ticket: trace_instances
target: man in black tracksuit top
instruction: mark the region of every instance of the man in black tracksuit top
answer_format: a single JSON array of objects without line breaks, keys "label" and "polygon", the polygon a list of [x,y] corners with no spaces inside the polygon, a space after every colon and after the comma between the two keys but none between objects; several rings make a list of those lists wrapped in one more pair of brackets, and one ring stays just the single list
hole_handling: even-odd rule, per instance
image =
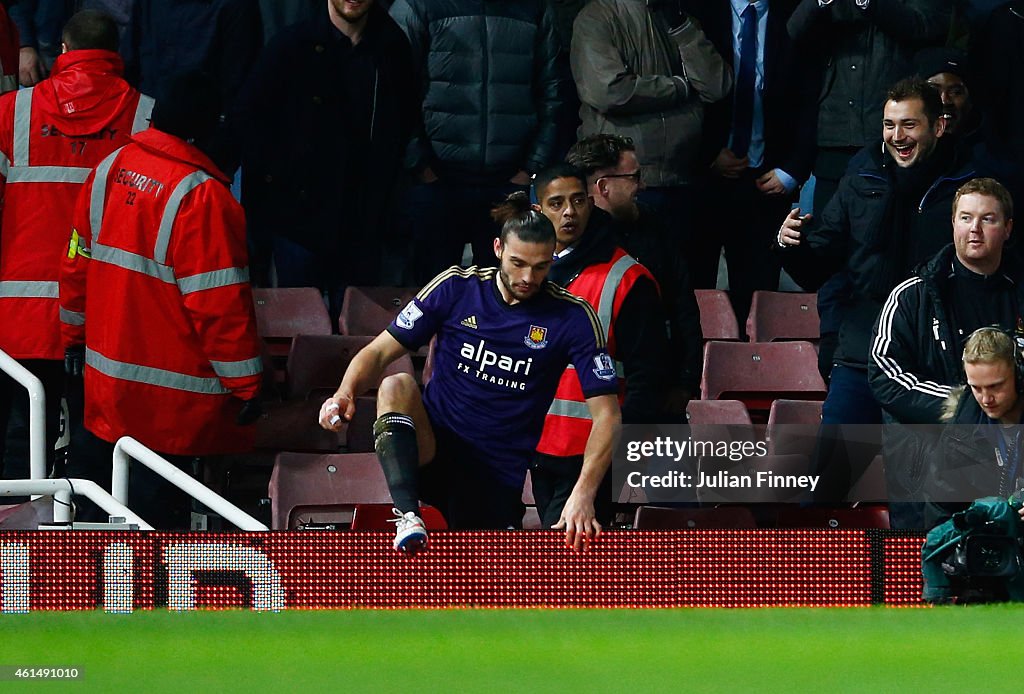
[{"label": "man in black tracksuit top", "polygon": [[[956,192],[953,216],[953,242],[916,270],[913,276],[895,287],[888,297],[875,324],[868,368],[873,393],[882,407],[886,424],[937,424],[942,418],[943,408],[954,387],[964,383],[962,358],[964,343],[976,329],[994,325],[1024,335],[1021,309],[1024,305],[1024,287],[1020,287],[1021,268],[1016,255],[1004,254],[1004,246],[1012,230],[1013,201],[1005,188],[993,179],[979,178],[967,182]],[[927,464],[923,451],[930,429],[886,426],[885,463],[890,489],[913,498],[922,483]]]}]

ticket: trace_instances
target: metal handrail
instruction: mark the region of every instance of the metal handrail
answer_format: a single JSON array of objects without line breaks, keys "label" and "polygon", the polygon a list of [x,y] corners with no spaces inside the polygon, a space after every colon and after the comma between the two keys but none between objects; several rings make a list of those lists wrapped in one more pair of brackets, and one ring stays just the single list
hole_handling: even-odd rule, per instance
[{"label": "metal handrail", "polygon": [[115,444],[113,458],[112,481],[112,497],[122,503],[126,503],[128,495],[128,478],[129,464],[133,459],[147,467],[239,528],[246,531],[269,531],[268,527],[166,460],[158,454],[130,436],[123,436]]},{"label": "metal handrail", "polygon": [[123,517],[128,524],[135,524],[142,530],[154,530],[152,526],[125,506],[93,481],[75,478],[63,478],[59,479],[0,480],[0,496],[19,496],[33,494],[54,496],[54,509],[53,514],[55,523],[70,523],[72,519],[70,499],[73,494],[83,496],[89,499],[111,516]]},{"label": "metal handrail", "polygon": [[40,379],[30,372],[20,363],[4,351],[0,349],[0,368],[28,390],[30,403],[29,426],[29,448],[30,478],[35,479],[46,479],[46,419],[45,408],[46,398],[44,389]]}]

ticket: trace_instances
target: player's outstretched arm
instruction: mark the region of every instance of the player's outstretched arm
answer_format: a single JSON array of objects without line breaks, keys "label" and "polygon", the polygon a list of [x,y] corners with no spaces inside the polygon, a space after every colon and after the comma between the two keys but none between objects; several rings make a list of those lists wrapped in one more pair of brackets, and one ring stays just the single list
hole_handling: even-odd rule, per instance
[{"label": "player's outstretched arm", "polygon": [[386,329],[353,357],[335,394],[325,400],[320,410],[319,421],[322,428],[331,431],[339,431],[344,422],[350,421],[355,412],[355,398],[378,385],[386,367],[407,351]]},{"label": "player's outstretched arm", "polygon": [[602,528],[596,518],[594,500],[599,486],[611,463],[612,455],[620,434],[621,424],[621,414],[616,395],[610,394],[588,398],[586,401],[593,423],[586,445],[581,473],[564,507],[560,519],[552,528],[565,530],[567,545],[578,550],[585,547],[587,543],[600,534]]}]

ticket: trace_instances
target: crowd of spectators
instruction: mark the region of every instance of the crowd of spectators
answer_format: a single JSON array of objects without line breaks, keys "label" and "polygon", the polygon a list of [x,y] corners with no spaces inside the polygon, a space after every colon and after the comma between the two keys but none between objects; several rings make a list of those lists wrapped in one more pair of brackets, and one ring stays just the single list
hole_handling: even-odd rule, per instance
[{"label": "crowd of spectators", "polygon": [[[336,321],[346,286],[359,285],[421,286],[470,252],[475,265],[494,266],[492,207],[511,193],[528,192],[541,207],[552,181],[568,181],[591,198],[591,225],[605,241],[637,257],[660,290],[669,356],[657,389],[661,416],[679,421],[699,385],[701,334],[692,289],[716,288],[723,256],[731,302],[742,322],[756,290],[778,290],[783,267],[803,289],[818,292],[822,337],[820,369],[832,384],[824,410],[824,425],[902,421],[900,378],[884,381],[888,342],[879,348],[879,315],[891,292],[912,276],[939,276],[933,261],[954,239],[949,219],[958,189],[973,178],[989,177],[1019,200],[1024,139],[1012,115],[1024,108],[1023,1],[939,0],[514,0],[481,3],[464,0],[181,0],[22,0],[4,3],[0,24],[0,88],[48,84],[69,64],[65,27],[76,12],[101,10],[116,23],[120,58],[106,48],[109,72],[160,104],[181,72],[203,72],[215,87],[216,128],[184,127],[171,133],[204,155],[198,168],[217,186],[233,178],[245,214],[252,286],[318,287]],[[959,327],[943,387],[965,382],[958,355],[971,331],[990,322],[1024,330],[1015,298],[991,316],[982,311]],[[0,303],[26,300],[11,249],[6,209],[0,234]],[[19,164],[18,116],[8,133],[0,126],[4,181]],[[817,459],[832,462],[842,447],[838,432],[825,430]],[[539,187],[532,177],[564,160],[572,166]],[[843,486],[852,472],[831,468],[830,484]],[[4,423],[13,397],[6,385],[0,392]],[[1019,284],[1016,260],[996,265]],[[933,401],[920,416],[939,418]],[[0,100],[16,113],[14,94]]]}]

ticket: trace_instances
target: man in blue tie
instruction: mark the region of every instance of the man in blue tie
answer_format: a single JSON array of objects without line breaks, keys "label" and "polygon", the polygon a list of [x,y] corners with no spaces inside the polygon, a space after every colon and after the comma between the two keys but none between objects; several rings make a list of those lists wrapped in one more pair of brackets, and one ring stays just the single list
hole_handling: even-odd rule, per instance
[{"label": "man in blue tie", "polygon": [[[709,163],[707,192],[702,201],[702,232],[689,254],[695,287],[715,288],[720,251],[724,247],[728,266],[730,297],[742,325],[755,290],[777,290],[780,266],[774,259],[766,259],[765,250],[771,246],[780,214],[784,217],[801,184],[808,178],[814,157],[813,131],[816,114],[814,83],[805,77],[808,69],[786,32],[786,24],[795,4],[794,0],[722,0],[694,4],[693,13],[720,54],[729,62],[735,75],[732,95],[708,107],[702,149],[704,161]],[[720,221],[724,211],[728,211],[727,222]]]}]

